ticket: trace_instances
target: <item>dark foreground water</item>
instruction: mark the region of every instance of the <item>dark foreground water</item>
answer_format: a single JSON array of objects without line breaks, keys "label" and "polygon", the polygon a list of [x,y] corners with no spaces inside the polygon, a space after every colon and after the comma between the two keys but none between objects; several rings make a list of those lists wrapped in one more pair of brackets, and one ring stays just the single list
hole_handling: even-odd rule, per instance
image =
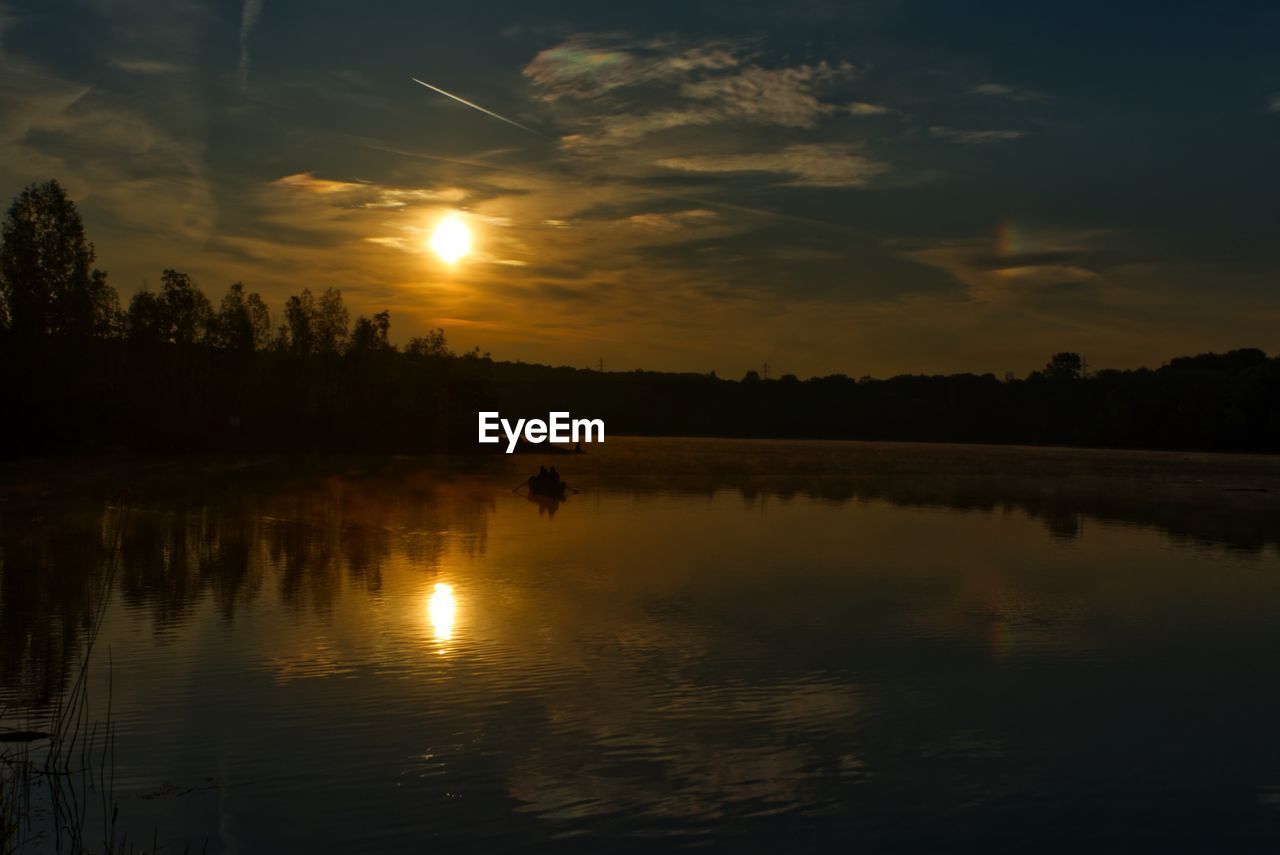
[{"label": "dark foreground water", "polygon": [[[104,590],[110,595],[91,665],[90,718],[114,726],[108,778],[119,830],[169,851],[260,852],[654,851],[697,846],[747,851],[972,850],[1275,851],[1280,840],[1280,459],[898,445],[612,440],[594,454],[555,460],[582,493],[554,505],[509,492],[540,459],[109,462],[9,467],[0,496],[0,697],[7,725],[38,725],[69,682]],[[101,838],[100,793],[86,795],[88,839]]]}]

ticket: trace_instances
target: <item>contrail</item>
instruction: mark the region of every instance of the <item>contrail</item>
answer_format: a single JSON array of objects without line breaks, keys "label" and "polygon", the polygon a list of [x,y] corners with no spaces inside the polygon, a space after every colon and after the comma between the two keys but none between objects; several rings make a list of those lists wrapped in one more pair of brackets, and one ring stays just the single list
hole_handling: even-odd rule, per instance
[{"label": "contrail", "polygon": [[245,0],[242,11],[240,34],[239,82],[242,90],[247,88],[250,63],[250,53],[249,42],[252,31],[262,11],[265,0]]},{"label": "contrail", "polygon": [[531,128],[498,114],[483,107],[440,88],[416,78],[411,78],[414,82],[460,103],[527,132],[544,139],[551,139],[551,138]]}]

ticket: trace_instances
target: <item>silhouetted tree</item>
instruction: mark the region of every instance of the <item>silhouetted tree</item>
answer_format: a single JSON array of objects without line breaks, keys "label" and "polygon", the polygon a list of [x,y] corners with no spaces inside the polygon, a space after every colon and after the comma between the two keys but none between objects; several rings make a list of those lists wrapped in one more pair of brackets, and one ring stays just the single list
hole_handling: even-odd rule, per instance
[{"label": "silhouetted tree", "polygon": [[246,295],[245,302],[253,334],[253,344],[255,349],[265,347],[268,342],[271,332],[271,315],[266,303],[258,293],[254,292]]},{"label": "silhouetted tree", "polygon": [[1071,352],[1060,352],[1052,357],[1045,367],[1042,373],[1046,379],[1060,381],[1081,379],[1083,375],[1083,361],[1079,354]]},{"label": "silhouetted tree", "polygon": [[759,372],[752,370],[748,370],[744,376],[742,382],[747,383],[755,383],[760,382],[761,378]]},{"label": "silhouetted tree", "polygon": [[78,316],[87,322],[83,334],[101,338],[121,338],[125,331],[125,317],[120,305],[118,292],[107,282],[107,272],[95,268],[91,273],[84,312]]},{"label": "silhouetted tree", "polygon": [[316,352],[315,340],[316,336],[315,328],[317,323],[314,299],[309,289],[305,289],[298,295],[292,296],[286,301],[285,312],[287,335],[287,347],[289,352],[296,356],[307,356]]},{"label": "silhouetted tree", "polygon": [[164,313],[159,296],[145,287],[134,294],[131,299],[125,320],[126,335],[129,340],[137,343],[156,344],[166,341]]},{"label": "silhouetted tree", "polygon": [[108,334],[118,319],[118,302],[103,273],[90,269],[95,257],[94,246],[86,239],[83,224],[75,206],[56,179],[26,187],[13,201],[0,226],[0,294],[3,298],[3,310],[0,315],[18,335],[69,334],[86,336]]},{"label": "silhouetted tree", "polygon": [[291,352],[291,345],[289,327],[285,322],[277,325],[268,342],[267,349],[274,353],[285,354]]},{"label": "silhouetted tree", "polygon": [[348,338],[349,314],[343,302],[340,289],[328,288],[320,298],[316,310],[314,331],[316,352],[323,354],[336,354],[344,351]]},{"label": "silhouetted tree", "polygon": [[1210,353],[1172,359],[1167,366],[1170,371],[1225,371],[1235,373],[1259,366],[1267,362],[1267,354],[1261,350],[1254,348],[1246,348],[1229,351],[1225,354]]},{"label": "silhouetted tree", "polygon": [[371,318],[363,316],[358,318],[352,330],[348,352],[355,353],[388,352],[395,349],[389,340],[390,314],[385,310],[376,314]]},{"label": "silhouetted tree", "polygon": [[162,274],[162,282],[159,300],[161,311],[161,330],[164,341],[180,345],[190,345],[202,340],[210,326],[213,315],[209,301],[187,274],[166,268]]},{"label": "silhouetted tree", "polygon": [[405,353],[414,357],[431,358],[442,358],[450,356],[451,352],[448,347],[444,330],[440,327],[430,331],[424,336],[411,338],[405,349]]},{"label": "silhouetted tree", "polygon": [[245,293],[243,283],[233,283],[223,298],[214,322],[214,344],[231,350],[252,351],[266,346],[271,331],[270,312],[258,293]]}]

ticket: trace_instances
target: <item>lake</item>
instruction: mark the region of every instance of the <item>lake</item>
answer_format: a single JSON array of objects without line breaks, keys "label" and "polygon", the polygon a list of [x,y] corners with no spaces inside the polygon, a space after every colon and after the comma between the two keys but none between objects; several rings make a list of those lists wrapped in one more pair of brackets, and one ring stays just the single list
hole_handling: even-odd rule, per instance
[{"label": "lake", "polygon": [[[6,726],[40,727],[73,679],[98,608],[103,618],[90,663],[85,721],[110,725],[109,749],[89,757],[118,811],[116,831],[171,851],[258,852],[654,851],[706,847],[743,851],[926,850],[1275,850],[1280,843],[1280,459],[1246,456],[891,444],[611,438],[585,456],[476,458],[105,460],[6,465],[0,490],[0,701]],[[540,463],[554,463],[580,492],[556,503],[511,491]],[[84,793],[87,836],[102,833],[101,792]],[[32,834],[49,813],[37,796]]]}]

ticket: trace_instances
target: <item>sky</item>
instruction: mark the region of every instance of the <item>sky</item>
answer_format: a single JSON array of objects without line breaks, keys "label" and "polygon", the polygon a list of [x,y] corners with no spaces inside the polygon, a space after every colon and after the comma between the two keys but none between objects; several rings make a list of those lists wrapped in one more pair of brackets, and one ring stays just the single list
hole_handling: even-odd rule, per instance
[{"label": "sky", "polygon": [[[1156,366],[1176,355],[1249,346],[1280,352],[1280,5],[1272,3],[730,2],[401,3],[0,0],[0,196],[7,200],[29,183],[58,177],[79,205],[102,267],[125,299],[170,266],[190,273],[215,302],[233,281],[262,293],[274,310],[300,289],[340,288],[354,315],[389,309],[396,341],[442,326],[455,347],[488,350],[496,358],[560,364],[741,374],[769,363],[771,373],[874,375],[1035,370],[1057,350],[1081,351],[1093,367]],[[469,225],[474,252],[450,266],[425,248],[435,224],[452,214]],[[416,84],[416,77],[510,120],[505,122]]]}]

